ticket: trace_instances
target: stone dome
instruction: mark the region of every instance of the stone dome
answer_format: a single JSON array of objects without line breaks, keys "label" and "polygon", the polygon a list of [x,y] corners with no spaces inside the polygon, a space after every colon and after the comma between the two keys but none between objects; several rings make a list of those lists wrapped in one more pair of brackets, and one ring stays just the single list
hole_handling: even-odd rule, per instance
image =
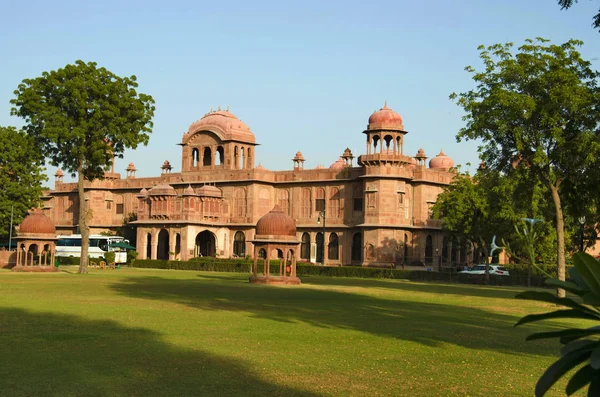
[{"label": "stone dome", "polygon": [[296,225],[294,220],[283,212],[278,205],[276,205],[271,211],[260,218],[257,223],[256,228],[256,236],[269,236],[280,237],[287,236],[296,238]]},{"label": "stone dome", "polygon": [[214,186],[209,185],[205,185],[198,189],[197,193],[199,196],[208,197],[222,197],[222,193],[220,189]]},{"label": "stone dome", "polygon": [[299,151],[294,155],[296,156],[292,159],[295,161],[299,161],[304,160],[302,153]]},{"label": "stone dome", "polygon": [[199,120],[191,124],[186,134],[184,135],[182,143],[185,144],[195,133],[208,130],[216,134],[224,141],[228,141],[233,140],[243,142],[252,143],[256,142],[255,137],[248,126],[227,110],[220,110],[210,112],[205,115]]},{"label": "stone dome", "polygon": [[336,170],[343,169],[345,164],[344,160],[341,157],[329,167],[329,169]]},{"label": "stone dome", "polygon": [[36,210],[27,216],[20,225],[19,230],[19,235],[26,234],[41,234],[56,235],[56,229],[53,221],[40,210],[36,208]]},{"label": "stone dome", "polygon": [[142,188],[139,193],[138,195],[141,196],[147,196],[148,194],[148,190],[146,188]]},{"label": "stone dome", "polygon": [[55,174],[56,177],[63,177],[64,175],[63,171],[61,169],[57,169],[56,173]]},{"label": "stone dome", "polygon": [[136,169],[133,162],[130,162],[127,168],[126,167],[126,171],[135,171]]},{"label": "stone dome", "polygon": [[197,195],[195,191],[191,186],[192,185],[188,185],[188,187],[184,189],[183,195],[186,196],[188,196]]},{"label": "stone dome", "polygon": [[168,184],[159,184],[150,189],[150,190],[148,194],[152,196],[163,195],[177,195],[177,194],[174,188]]},{"label": "stone dome", "polygon": [[256,167],[255,168],[256,170],[267,171],[269,170],[263,166],[262,165],[260,162],[259,165]]},{"label": "stone dome", "polygon": [[403,131],[404,129],[402,117],[396,112],[389,108],[386,103],[383,108],[379,110],[374,112],[369,118],[367,130],[387,129],[392,130],[398,130]]},{"label": "stone dome", "polygon": [[430,160],[429,164],[429,168],[436,169],[448,169],[454,167],[454,162],[451,158],[444,154],[442,150],[441,149],[440,153]]},{"label": "stone dome", "polygon": [[415,158],[420,159],[426,159],[427,157],[424,150],[421,148],[420,148],[415,156]]}]

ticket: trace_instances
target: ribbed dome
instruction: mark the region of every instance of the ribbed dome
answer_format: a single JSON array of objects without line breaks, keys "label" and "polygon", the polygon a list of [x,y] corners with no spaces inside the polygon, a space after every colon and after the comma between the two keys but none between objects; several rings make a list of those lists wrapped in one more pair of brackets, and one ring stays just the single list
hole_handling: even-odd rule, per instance
[{"label": "ribbed dome", "polygon": [[449,157],[442,152],[444,151],[440,151],[440,153],[432,159],[430,160],[429,164],[429,168],[436,169],[448,169],[454,167],[454,161]]},{"label": "ribbed dome", "polygon": [[337,170],[342,169],[343,169],[345,164],[344,160],[340,157],[338,160],[331,165],[330,165],[329,169]]},{"label": "ribbed dome", "polygon": [[302,154],[299,150],[295,155],[296,156],[292,159],[295,161],[305,160],[304,159]]},{"label": "ribbed dome", "polygon": [[54,224],[52,220],[48,217],[40,210],[36,209],[33,213],[29,214],[23,221],[20,226],[19,231],[19,235],[24,234],[43,234],[56,235],[56,229]]},{"label": "ribbed dome", "polygon": [[379,129],[404,130],[403,121],[401,116],[388,107],[386,102],[383,108],[373,113],[369,118],[367,130],[372,130]]},{"label": "ribbed dome", "polygon": [[256,228],[256,236],[296,236],[296,225],[294,220],[283,212],[278,205],[276,205],[271,211],[260,218],[257,223]]},{"label": "ribbed dome", "polygon": [[171,186],[167,184],[160,184],[155,186],[149,191],[149,195],[153,196],[160,195],[177,195],[175,189]]},{"label": "ribbed dome", "polygon": [[209,130],[221,135],[221,139],[226,140],[234,140],[251,143],[255,143],[255,137],[248,126],[227,110],[219,110],[217,111],[209,112],[199,120],[191,124],[187,132],[184,136],[182,143],[186,143],[189,138],[197,132],[205,130]]},{"label": "ribbed dome", "polygon": [[148,194],[148,190],[146,188],[142,188],[139,193],[138,195],[141,196],[147,196]]},{"label": "ribbed dome", "polygon": [[222,197],[222,193],[220,189],[214,186],[209,185],[205,185],[198,189],[197,193],[199,196],[208,197]]},{"label": "ribbed dome", "polygon": [[420,148],[417,153],[415,157],[415,158],[420,159],[426,159],[427,157],[424,150],[421,148]]}]

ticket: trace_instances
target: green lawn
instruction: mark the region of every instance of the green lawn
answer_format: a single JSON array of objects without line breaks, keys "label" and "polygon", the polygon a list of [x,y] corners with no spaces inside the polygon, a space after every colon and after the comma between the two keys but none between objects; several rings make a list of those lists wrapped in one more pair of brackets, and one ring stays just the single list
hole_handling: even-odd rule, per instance
[{"label": "green lawn", "polygon": [[[27,274],[0,270],[0,396],[188,396],[199,395],[246,396],[519,396],[532,395],[536,379],[555,358],[559,348],[552,341],[524,342],[525,335],[541,328],[533,326],[514,328],[513,324],[524,314],[555,309],[549,305],[512,299],[519,289],[495,287],[413,283],[408,281],[305,277],[298,287],[261,286],[248,284],[246,275],[240,274],[134,269],[110,271],[92,270],[88,276],[76,275],[76,267],[65,267],[61,274]],[[564,383],[550,395],[562,395]],[[550,323],[544,329],[558,326]]]}]

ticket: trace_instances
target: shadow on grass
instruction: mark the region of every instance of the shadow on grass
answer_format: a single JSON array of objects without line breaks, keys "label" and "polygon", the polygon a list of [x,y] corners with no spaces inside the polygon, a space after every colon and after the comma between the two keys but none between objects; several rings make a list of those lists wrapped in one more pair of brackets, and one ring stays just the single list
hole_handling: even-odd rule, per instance
[{"label": "shadow on grass", "polygon": [[380,336],[412,341],[431,346],[437,346],[443,342],[473,349],[494,350],[513,354],[556,355],[556,347],[550,342],[526,343],[525,338],[534,327],[514,328],[517,317],[474,308],[454,306],[440,299],[441,303],[430,303],[407,300],[401,300],[402,296],[392,293],[381,298],[359,294],[324,289],[262,286],[250,284],[241,276],[203,275],[197,280],[174,280],[158,277],[140,277],[126,278],[111,286],[119,293],[132,297],[174,302],[205,310],[221,310],[246,312],[259,318],[282,322],[302,322],[318,327],[354,330]]},{"label": "shadow on grass", "polygon": [[306,276],[302,278],[303,284],[341,286],[372,287],[408,291],[465,296],[463,295],[491,298],[514,299],[515,295],[520,292],[529,289],[524,286],[490,286],[470,284],[434,282],[416,282],[405,280],[381,279],[383,280],[369,279],[341,278],[329,277],[316,277]]},{"label": "shadow on grass", "polygon": [[0,369],[0,389],[3,396],[184,396],[213,395],[236,396],[290,395],[307,397],[315,395],[307,392],[269,383],[253,375],[248,367],[242,363],[201,352],[178,349],[160,340],[160,335],[144,329],[125,328],[111,321],[89,321],[73,316],[33,313],[15,309],[2,309],[0,313],[0,355],[3,363]]}]

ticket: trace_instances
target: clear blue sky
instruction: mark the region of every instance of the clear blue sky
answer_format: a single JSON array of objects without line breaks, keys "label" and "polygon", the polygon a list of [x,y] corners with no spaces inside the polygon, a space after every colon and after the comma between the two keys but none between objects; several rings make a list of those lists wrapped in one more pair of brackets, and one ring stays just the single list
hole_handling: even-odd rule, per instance
[{"label": "clear blue sky", "polygon": [[[0,125],[21,125],[21,120],[9,115],[14,90],[20,81],[78,60],[93,61],[119,75],[137,75],[141,91],[156,98],[155,126],[148,147],[126,152],[125,159],[116,161],[116,168],[124,177],[126,164],[134,161],[139,176],[158,176],[163,160],[170,160],[176,172],[181,170],[180,146],[176,146],[189,126],[212,108],[227,107],[250,127],[257,139],[256,163],[274,170],[291,169],[293,155],[299,149],[307,160],[304,167],[330,166],[348,146],[356,156],[366,151],[364,131],[369,115],[388,101],[388,105],[402,115],[407,134],[404,152],[412,154],[422,147],[430,157],[442,150],[459,164],[479,164],[476,143],[456,143],[455,135],[462,125],[460,108],[448,99],[449,93],[469,90],[472,86],[470,75],[463,70],[466,65],[479,66],[477,46],[511,41],[520,45],[525,38],[543,37],[559,44],[573,37],[586,42],[580,52],[599,69],[600,34],[590,26],[600,4],[583,0],[567,11],[561,11],[556,0],[487,0],[379,1],[375,2],[357,1],[174,1],[34,1],[4,2],[0,7],[0,45],[3,55],[0,68]],[[53,186],[52,176],[47,185]]]}]

